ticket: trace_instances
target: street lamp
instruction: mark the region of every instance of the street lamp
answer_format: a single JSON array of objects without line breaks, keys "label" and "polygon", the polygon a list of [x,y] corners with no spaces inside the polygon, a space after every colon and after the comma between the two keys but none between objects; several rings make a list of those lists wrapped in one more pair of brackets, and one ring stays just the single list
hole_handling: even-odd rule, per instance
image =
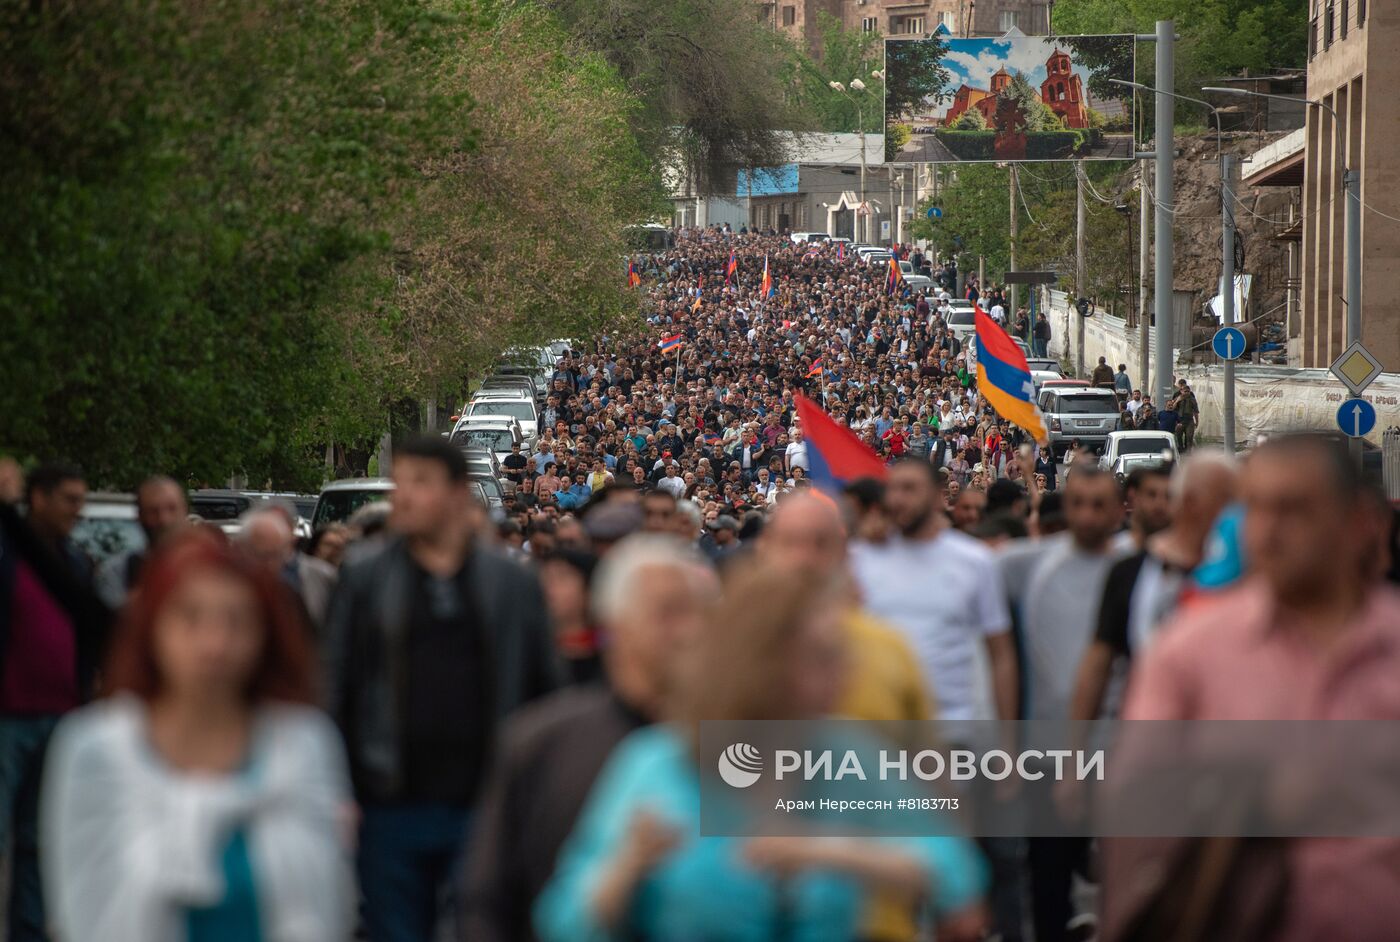
[{"label": "street lamp", "polygon": [[[1345,259],[1344,302],[1346,309],[1346,347],[1361,341],[1361,261],[1360,246],[1361,228],[1360,213],[1361,199],[1359,171],[1349,168],[1345,162],[1346,148],[1340,118],[1334,108],[1321,101],[1302,97],[1280,95],[1237,88],[1221,87],[1203,87],[1203,91],[1208,93],[1279,100],[1319,107],[1331,114],[1336,138],[1336,153],[1343,159],[1342,178],[1344,194],[1344,251]],[[1361,443],[1359,438],[1351,438],[1351,444],[1353,457],[1359,462],[1361,457]]]},{"label": "street lamp", "polygon": [[[855,77],[849,84],[850,91],[841,82],[833,81],[828,82],[830,88],[846,97],[856,105],[858,116],[858,131],[860,143],[860,208],[857,213],[857,225],[854,232],[862,242],[869,242],[868,208],[866,204],[866,175],[867,171],[866,150],[866,140],[863,119],[863,97],[858,97],[850,92],[865,93],[867,87],[861,79]],[[862,211],[866,214],[865,230],[862,237],[860,224]],[[877,70],[871,76],[883,79],[884,72]]]},{"label": "street lamp", "polygon": [[[1211,112],[1216,124],[1217,159],[1219,167],[1222,214],[1222,274],[1221,291],[1223,311],[1221,319],[1224,326],[1233,326],[1235,322],[1235,230],[1232,185],[1232,155],[1224,154],[1222,144],[1222,122],[1220,110],[1207,101],[1151,87],[1138,82],[1110,79],[1111,83],[1149,93],[1166,95],[1172,98],[1203,106]],[[1223,376],[1222,443],[1227,453],[1233,453],[1235,449],[1235,406],[1236,380],[1233,360],[1228,359],[1224,361]],[[1158,343],[1163,342],[1159,334]]]}]

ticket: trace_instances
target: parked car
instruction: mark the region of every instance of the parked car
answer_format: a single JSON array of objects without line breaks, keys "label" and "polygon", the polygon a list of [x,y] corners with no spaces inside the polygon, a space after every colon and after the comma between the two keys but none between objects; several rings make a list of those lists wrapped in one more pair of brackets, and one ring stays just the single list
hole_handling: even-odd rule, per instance
[{"label": "parked car", "polygon": [[499,480],[493,475],[483,473],[469,469],[468,476],[471,483],[482,492],[478,496],[490,511],[503,511],[504,490]]},{"label": "parked car", "polygon": [[361,507],[371,503],[389,498],[394,488],[392,480],[387,478],[354,478],[330,482],[322,488],[312,520],[313,527],[318,529],[327,524],[347,521]]},{"label": "parked car", "polygon": [[911,289],[922,292],[926,292],[934,287],[934,282],[926,276],[915,274],[908,274],[903,276],[904,283]]},{"label": "parked car", "polygon": [[1031,373],[1032,380],[1034,387],[1035,398],[1039,402],[1039,395],[1045,383],[1060,378],[1060,373],[1053,371],[1039,370],[1032,368]]},{"label": "parked car", "polygon": [[1119,430],[1108,434],[1100,460],[1101,467],[1111,469],[1125,456],[1147,456],[1157,461],[1172,462],[1177,460],[1178,456],[1177,444],[1174,436],[1171,432],[1156,430]]},{"label": "parked car", "polygon": [[792,242],[797,244],[827,241],[830,237],[828,233],[822,232],[793,232],[790,236]]},{"label": "parked car", "polygon": [[1087,388],[1050,387],[1041,390],[1039,405],[1047,424],[1051,446],[1057,459],[1065,454],[1074,438],[1090,448],[1104,445],[1110,433],[1118,429],[1122,417],[1117,398],[1111,390]]},{"label": "parked car", "polygon": [[265,499],[259,495],[241,491],[222,489],[201,489],[188,494],[188,501],[190,512],[215,525],[227,535],[234,536],[241,528],[240,519],[244,514],[253,509],[255,504]]},{"label": "parked car", "polygon": [[466,417],[459,421],[449,435],[451,443],[464,447],[475,446],[490,448],[499,462],[511,453],[512,444],[520,443],[523,451],[527,446],[518,421],[512,418],[498,419],[498,417],[476,418]]},{"label": "parked car", "polygon": [[499,472],[499,464],[493,451],[487,447],[473,445],[462,448],[467,465],[469,473],[476,472],[484,473],[495,477]]},{"label": "parked car", "polygon": [[975,334],[975,313],[970,307],[965,309],[950,309],[945,321],[949,332],[962,343],[966,344],[969,338]]},{"label": "parked car", "polygon": [[125,552],[143,549],[146,542],[145,535],[138,522],[134,495],[126,493],[95,492],[88,495],[78,522],[72,533],[72,538],[96,564]]},{"label": "parked car", "polygon": [[538,408],[534,398],[521,396],[508,390],[482,390],[477,393],[468,405],[464,415],[469,417],[476,416],[503,416],[517,419],[526,438],[533,441],[538,433]]},{"label": "parked car", "polygon": [[1141,467],[1154,467],[1166,463],[1160,455],[1146,454],[1135,454],[1129,453],[1120,455],[1108,468],[1121,483],[1125,482],[1129,475],[1135,470]]},{"label": "parked car", "polygon": [[1092,384],[1086,380],[1064,377],[1056,379],[1048,380],[1042,385],[1047,389],[1085,389],[1092,388]]},{"label": "parked car", "polygon": [[1058,378],[1063,378],[1064,374],[1059,360],[1051,357],[1028,357],[1028,367],[1033,371],[1054,372]]}]

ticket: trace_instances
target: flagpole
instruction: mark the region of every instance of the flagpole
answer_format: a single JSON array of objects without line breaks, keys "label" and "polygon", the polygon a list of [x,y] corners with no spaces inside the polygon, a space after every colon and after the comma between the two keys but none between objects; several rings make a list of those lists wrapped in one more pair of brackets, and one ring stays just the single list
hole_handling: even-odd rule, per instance
[{"label": "flagpole", "polygon": [[676,370],[674,387],[674,391],[678,392],[681,368],[680,361],[680,355],[683,344],[677,344],[676,365]]}]

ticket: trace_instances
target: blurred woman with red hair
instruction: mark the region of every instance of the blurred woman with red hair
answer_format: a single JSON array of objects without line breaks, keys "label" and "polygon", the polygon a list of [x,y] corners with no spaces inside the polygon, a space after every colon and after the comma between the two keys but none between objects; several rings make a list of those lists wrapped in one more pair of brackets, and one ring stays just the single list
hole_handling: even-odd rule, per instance
[{"label": "blurred woman with red hair", "polygon": [[348,787],[340,738],[328,720],[311,707],[311,656],[300,614],[276,578],[245,558],[220,535],[194,530],[164,547],[146,565],[111,653],[107,678],[109,697],[65,719],[55,734],[45,778],[41,818],[43,879],[57,937],[69,942],[98,939],[120,942],[260,942],[343,941],[352,929],[354,895],[343,813],[348,806]]}]

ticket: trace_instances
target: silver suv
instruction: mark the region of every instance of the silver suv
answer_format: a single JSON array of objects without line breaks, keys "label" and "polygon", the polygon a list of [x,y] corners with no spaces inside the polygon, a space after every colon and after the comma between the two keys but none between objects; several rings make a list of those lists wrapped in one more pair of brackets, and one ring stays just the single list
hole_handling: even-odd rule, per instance
[{"label": "silver suv", "polygon": [[1048,427],[1050,443],[1057,459],[1069,450],[1071,442],[1077,438],[1084,446],[1103,446],[1109,434],[1120,427],[1121,415],[1117,398],[1112,390],[1087,388],[1067,387],[1042,390],[1039,406]]}]

